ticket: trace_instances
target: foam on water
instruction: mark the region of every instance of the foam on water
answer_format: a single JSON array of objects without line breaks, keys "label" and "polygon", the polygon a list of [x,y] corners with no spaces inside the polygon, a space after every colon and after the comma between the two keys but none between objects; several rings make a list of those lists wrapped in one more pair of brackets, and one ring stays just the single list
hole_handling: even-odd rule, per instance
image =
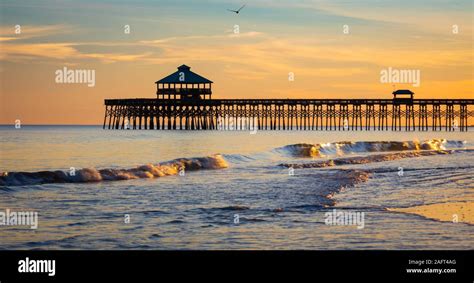
[{"label": "foam on water", "polygon": [[285,153],[295,157],[323,157],[329,155],[338,155],[340,156],[348,154],[357,153],[385,152],[414,150],[418,151],[425,150],[444,150],[450,148],[464,148],[466,141],[460,141],[441,139],[429,139],[431,140],[419,141],[366,141],[352,142],[346,141],[329,143],[313,144],[304,143],[288,145],[276,150]]},{"label": "foam on water", "polygon": [[[178,174],[180,169],[187,171],[194,171],[204,169],[219,169],[228,167],[227,161],[235,163],[250,163],[258,161],[260,155],[251,156],[236,154],[223,155],[217,154],[209,157],[191,158],[181,158],[158,164],[147,164],[128,169],[119,169],[107,168],[103,169],[85,168],[78,170],[73,174],[62,171],[14,172],[6,172],[0,173],[0,186],[19,186],[52,183],[69,183],[92,182],[126,180],[144,178],[154,178]],[[446,150],[446,148],[462,148],[466,143],[462,141],[449,141],[445,139],[431,139],[420,142],[416,141],[385,141],[375,142],[371,141],[351,142],[338,142],[322,144],[308,144],[304,143],[288,145],[274,150],[291,156],[289,157],[321,157],[329,155],[345,156],[345,154],[399,151],[395,153],[389,153],[341,158],[301,164],[287,163],[281,163],[279,166],[297,168],[318,168],[354,164],[362,164],[441,154],[452,154],[454,150]]]},{"label": "foam on water", "polygon": [[422,157],[427,156],[440,155],[451,154],[459,152],[473,151],[467,149],[465,150],[456,150],[458,151],[450,150],[422,151],[416,151],[393,153],[380,154],[365,156],[360,156],[343,158],[331,159],[321,161],[304,163],[285,163],[279,165],[285,167],[298,168],[319,168],[337,166],[342,165],[365,164],[378,162],[391,161],[408,158]]},{"label": "foam on water", "polygon": [[0,186],[18,186],[51,183],[64,183],[95,182],[121,180],[125,180],[143,178],[154,178],[178,174],[180,170],[193,171],[204,169],[219,169],[228,167],[227,163],[220,154],[208,157],[192,158],[181,158],[159,164],[148,164],[129,169],[106,169],[86,168],[78,170],[73,174],[68,174],[63,171],[18,172],[6,172],[0,173]]},{"label": "foam on water", "polygon": [[[38,233],[23,233],[16,227],[2,227],[2,249],[290,249],[465,249],[473,247],[472,227],[462,223],[437,222],[412,214],[390,212],[389,208],[408,208],[439,203],[474,201],[472,168],[474,137],[472,130],[465,133],[445,133],[427,132],[268,132],[262,131],[256,134],[211,131],[187,132],[169,131],[103,131],[101,127],[26,127],[19,130],[2,130],[1,171],[9,171],[0,178],[0,207],[29,209],[41,213]],[[365,212],[365,230],[325,225],[325,213],[334,209]],[[66,167],[89,168],[76,171],[76,176],[68,176]],[[124,213],[132,215],[133,221],[124,226],[122,221]],[[178,174],[183,165],[186,171],[185,177],[159,177]],[[129,182],[105,182],[105,180],[136,179]],[[175,157],[211,156],[203,159]],[[43,185],[15,187],[18,184],[39,184]],[[297,169],[290,175],[289,164]],[[235,225],[235,215],[239,215],[240,223]],[[223,153],[218,158],[212,158],[214,153]],[[403,176],[398,175],[400,166],[404,172]],[[226,168],[226,170],[200,170]]]}]

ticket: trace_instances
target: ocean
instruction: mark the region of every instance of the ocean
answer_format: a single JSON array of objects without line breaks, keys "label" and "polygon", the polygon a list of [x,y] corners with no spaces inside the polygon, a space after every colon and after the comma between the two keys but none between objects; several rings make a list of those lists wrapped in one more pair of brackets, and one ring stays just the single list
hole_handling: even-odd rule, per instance
[{"label": "ocean", "polygon": [[[23,126],[19,129],[9,126],[0,126],[0,211],[30,211],[38,213],[38,229],[17,225],[0,225],[0,249],[286,249],[347,250],[370,249],[471,249],[474,245],[474,224],[464,221],[448,221],[401,210],[434,204],[454,204],[474,202],[474,129],[464,132],[296,131],[202,131],[104,130],[99,126]],[[331,215],[347,215],[357,212],[358,222],[327,222]],[[473,215],[458,215],[463,219]]]}]

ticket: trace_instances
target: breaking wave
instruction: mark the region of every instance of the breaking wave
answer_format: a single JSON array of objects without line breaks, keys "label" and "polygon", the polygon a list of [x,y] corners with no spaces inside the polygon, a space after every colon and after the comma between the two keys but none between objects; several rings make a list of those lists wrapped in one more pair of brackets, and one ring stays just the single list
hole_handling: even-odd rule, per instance
[{"label": "breaking wave", "polygon": [[[342,165],[363,164],[434,155],[449,154],[460,151],[470,151],[474,149],[465,149],[466,141],[451,141],[444,139],[432,139],[424,141],[380,141],[340,142],[321,144],[310,144],[304,143],[288,145],[275,150],[279,152],[283,152],[293,157],[323,157],[327,155],[342,156],[341,157],[306,163],[283,163],[278,166],[297,168],[321,168]],[[229,167],[227,161],[235,164],[261,161],[270,158],[265,154],[250,155],[230,154],[223,156],[219,154],[207,157],[191,158],[181,158],[157,164],[148,164],[128,169],[107,169],[86,168],[77,170],[73,176],[64,171],[14,172],[0,172],[0,186],[16,186],[33,185],[49,183],[73,183],[94,182],[148,178],[156,178],[171,175],[177,175],[181,169],[188,171],[194,171],[204,169],[217,169]],[[361,156],[343,156],[352,153],[367,153]],[[366,154],[373,152],[381,152],[378,154]]]},{"label": "breaking wave", "polygon": [[74,175],[70,175],[63,171],[18,172],[6,172],[0,173],[0,186],[14,186],[31,185],[49,183],[70,183],[93,182],[121,180],[125,180],[143,178],[154,178],[172,175],[176,175],[183,169],[186,171],[195,171],[203,169],[219,169],[228,167],[227,162],[220,154],[208,157],[192,158],[181,158],[159,164],[148,164],[129,169],[105,169],[85,168],[76,171]]},{"label": "breaking wave", "polygon": [[[433,150],[429,151],[414,151],[406,152],[390,153],[380,154],[365,156],[361,156],[341,158],[324,160],[315,162],[304,163],[296,164],[288,163],[280,164],[280,166],[291,168],[320,168],[344,165],[365,164],[379,162],[390,161],[408,158],[422,157],[427,156],[439,155],[452,154],[460,151],[450,150]],[[461,151],[473,151],[468,149],[467,149]]]},{"label": "breaking wave", "polygon": [[452,141],[444,139],[430,139],[432,140],[420,141],[371,141],[351,142],[345,141],[341,142],[317,144],[312,144],[304,143],[288,145],[277,149],[278,150],[296,157],[322,157],[328,155],[342,155],[354,153],[386,152],[395,151],[405,151],[409,150],[413,151],[430,150],[444,150],[452,148],[461,148],[465,147],[466,141]]}]

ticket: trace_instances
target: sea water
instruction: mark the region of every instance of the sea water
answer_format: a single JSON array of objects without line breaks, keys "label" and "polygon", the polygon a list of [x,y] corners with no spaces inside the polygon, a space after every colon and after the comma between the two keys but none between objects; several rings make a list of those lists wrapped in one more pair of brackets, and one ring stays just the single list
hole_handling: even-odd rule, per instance
[{"label": "sea water", "polygon": [[[0,249],[471,249],[474,245],[474,226],[466,223],[443,222],[416,215],[393,212],[387,209],[420,205],[474,200],[474,128],[467,132],[294,131],[215,131],[104,130],[98,126],[23,126],[19,129],[9,126],[0,126],[0,210],[38,212],[38,229],[20,226],[0,226]],[[327,215],[336,211],[359,213],[364,216],[362,230],[355,225],[328,225]]]}]

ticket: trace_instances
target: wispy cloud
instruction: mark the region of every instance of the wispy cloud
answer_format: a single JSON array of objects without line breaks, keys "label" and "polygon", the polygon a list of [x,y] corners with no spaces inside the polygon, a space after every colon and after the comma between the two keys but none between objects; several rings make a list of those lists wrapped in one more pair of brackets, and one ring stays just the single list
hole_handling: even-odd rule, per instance
[{"label": "wispy cloud", "polygon": [[7,60],[11,59],[15,60],[22,56],[27,61],[35,58],[32,57],[38,57],[54,59],[68,59],[74,57],[76,57],[81,54],[74,48],[72,44],[66,43],[36,43],[32,44],[11,44],[3,45],[0,54],[0,59]]},{"label": "wispy cloud", "polygon": [[[0,55],[1,60],[27,61],[34,57],[47,58],[51,60],[95,60],[106,63],[123,62],[133,61],[139,64],[161,64],[177,62],[188,62],[198,61],[219,62],[223,64],[239,64],[246,67],[249,71],[262,70],[269,72],[285,72],[297,70],[300,75],[319,73],[323,76],[338,76],[358,74],[365,72],[368,65],[373,66],[386,67],[390,66],[426,68],[441,66],[468,66],[473,61],[473,54],[469,48],[459,49],[455,52],[441,48],[418,46],[408,49],[374,46],[368,45],[364,42],[353,41],[350,47],[342,38],[338,41],[333,41],[331,45],[325,44],[324,40],[307,38],[296,35],[292,37],[278,38],[255,30],[239,34],[229,33],[206,35],[180,36],[148,40],[139,40],[135,42],[68,42],[46,43],[17,43],[8,36],[0,39],[4,41]],[[79,47],[86,46],[108,47],[127,46],[127,52],[111,52],[106,50],[102,52],[83,50]],[[45,34],[59,30],[60,26],[53,27],[39,27],[31,35]],[[137,47],[144,47],[153,48],[146,51],[139,51]]]},{"label": "wispy cloud", "polygon": [[270,0],[263,0],[253,4],[262,7],[286,9],[297,9],[312,10],[326,15],[346,18],[348,24],[352,20],[361,20],[375,25],[383,23],[391,23],[396,24],[401,27],[408,26],[412,29],[416,29],[426,32],[437,32],[443,34],[449,34],[452,25],[456,24],[462,26],[464,32],[460,36],[467,36],[472,33],[472,1],[466,1],[423,0],[395,1],[365,0],[354,1],[340,0],[294,0],[290,1]]},{"label": "wispy cloud", "polygon": [[0,36],[3,37],[8,38],[12,40],[28,39],[38,37],[44,37],[49,36],[54,34],[58,34],[65,33],[73,31],[73,29],[70,25],[59,24],[57,25],[19,25],[15,25],[5,26],[7,25],[0,26]]},{"label": "wispy cloud", "polygon": [[235,33],[230,30],[226,30],[226,33],[222,34],[214,35],[203,35],[181,36],[171,37],[153,40],[143,40],[138,42],[145,45],[157,45],[171,43],[175,43],[185,41],[190,42],[188,41],[205,40],[212,40],[221,39],[219,40],[230,38],[250,38],[262,36],[265,34],[257,31],[252,31],[241,33]]}]

